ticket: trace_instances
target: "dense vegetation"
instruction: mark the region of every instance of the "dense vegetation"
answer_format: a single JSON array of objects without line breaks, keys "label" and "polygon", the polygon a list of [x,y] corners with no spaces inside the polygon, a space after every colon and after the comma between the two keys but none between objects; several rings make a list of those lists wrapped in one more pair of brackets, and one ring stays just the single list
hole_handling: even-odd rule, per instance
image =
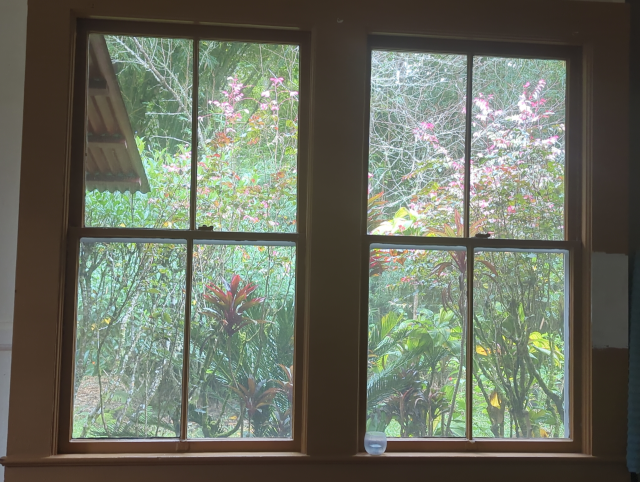
[{"label": "dense vegetation", "polygon": [[[385,429],[390,436],[465,436],[466,389],[473,392],[473,433],[475,437],[565,437],[565,256],[562,252],[467,251],[438,248],[434,249],[373,249],[370,260],[368,415],[370,428]],[[370,184],[368,231],[375,234],[460,238],[464,236],[464,151],[466,104],[466,56],[385,52],[373,52],[369,174]],[[564,121],[565,69],[563,61],[474,58],[469,234],[511,239],[564,239]],[[466,387],[467,261],[474,255],[473,357],[472,387]]]},{"label": "dense vegetation", "polygon": [[[83,239],[79,266],[74,413],[74,437],[176,437],[180,432],[185,303],[191,307],[191,337],[189,341],[188,436],[196,438],[292,436],[294,306],[296,251],[291,245],[233,245],[203,241],[194,243],[192,299],[185,300],[187,245],[173,240],[114,241]],[[461,249],[375,248],[370,258],[368,425],[395,437],[465,436],[465,390],[473,390],[473,432],[476,437],[565,437],[565,369],[564,254],[559,252],[467,252]],[[298,49],[293,46],[206,41],[200,43],[196,225],[211,225],[214,231],[295,232],[296,228],[298,101]],[[368,231],[374,234],[463,237],[466,56],[373,52]],[[487,231],[500,238],[563,239],[564,153],[564,63],[555,61],[476,58],[474,77],[470,236]],[[191,162],[192,50],[190,41],[109,36],[107,42],[152,190],[148,193],[86,192],[86,226],[187,229],[189,224]],[[474,255],[474,332],[473,387],[465,387],[466,287],[466,264]]]},{"label": "dense vegetation", "polygon": [[[82,242],[79,269],[74,428],[75,437],[176,437],[180,432],[187,245],[173,241],[97,242],[87,239]],[[237,246],[195,241],[193,256],[188,404],[188,436],[198,438],[251,436],[290,437],[292,416],[295,247],[287,245]],[[218,231],[290,232],[296,230],[298,47],[209,41],[200,44],[199,141],[197,200],[197,226],[211,226]],[[86,192],[85,224],[91,226],[188,229],[189,225],[191,155],[192,51],[189,41],[124,37],[106,37],[152,190],[148,193]]]}]

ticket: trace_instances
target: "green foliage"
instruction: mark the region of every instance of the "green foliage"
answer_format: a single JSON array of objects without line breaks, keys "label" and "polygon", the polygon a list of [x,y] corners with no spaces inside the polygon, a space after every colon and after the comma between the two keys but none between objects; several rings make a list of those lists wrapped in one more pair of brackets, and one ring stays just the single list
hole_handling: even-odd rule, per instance
[{"label": "green foliage", "polygon": [[[190,355],[188,401],[189,437],[291,437],[295,267],[295,247],[195,244],[194,248],[192,300],[185,300],[187,245],[154,241],[130,243],[84,240],[80,257],[74,404],[74,438],[173,437],[180,435],[185,303],[190,303],[191,337],[187,344]],[[298,50],[296,46],[204,41],[200,45],[197,187],[197,222],[224,231],[296,231],[297,161]],[[151,190],[146,193],[88,191],[85,196],[85,226],[188,230],[190,213],[192,93],[192,45],[186,40],[106,36],[106,40]]]},{"label": "green foliage", "polygon": [[[466,291],[467,252],[463,251],[373,250],[370,258],[368,424],[394,437],[465,436],[466,389],[473,393],[473,437],[565,437],[565,255],[561,253],[513,252],[475,252],[474,262],[473,320],[467,320]],[[368,231],[373,234],[459,238],[464,237],[463,205],[466,56],[388,52],[372,53],[372,89],[370,129]],[[470,236],[495,237],[513,239],[564,239],[564,130],[565,64],[557,61],[476,57],[474,62],[470,189]],[[466,362],[466,327],[473,322],[473,362]],[[465,364],[472,372],[473,386],[466,387]]]},{"label": "green foliage", "polygon": [[[188,436],[194,438],[255,437],[292,437],[295,247],[195,243],[191,254],[184,244],[155,241],[129,242],[84,239],[80,246],[74,397],[74,437],[175,437],[180,434],[185,316],[187,305],[191,316],[189,351]],[[369,339],[367,387],[367,427],[401,437],[464,437],[467,389],[472,394],[474,437],[564,437],[565,395],[564,255],[556,253],[475,252],[473,320],[467,320],[467,252],[451,250],[375,249],[370,256]],[[215,231],[296,232],[299,51],[293,46],[205,41],[200,43],[196,177],[196,226],[206,225]],[[370,182],[367,225],[370,233],[454,238],[462,237],[466,56],[374,52],[371,111]],[[470,237],[492,231],[494,237],[526,239],[562,239],[564,231],[564,66],[560,62],[477,58],[473,105]],[[107,41],[151,189],[150,193],[86,192],[85,221],[86,226],[189,229],[192,165],[192,47],[188,41],[110,36]],[[192,299],[185,300],[187,256],[193,256]],[[467,363],[467,326],[473,321],[473,360]],[[466,386],[466,368],[472,370],[473,386]]]}]

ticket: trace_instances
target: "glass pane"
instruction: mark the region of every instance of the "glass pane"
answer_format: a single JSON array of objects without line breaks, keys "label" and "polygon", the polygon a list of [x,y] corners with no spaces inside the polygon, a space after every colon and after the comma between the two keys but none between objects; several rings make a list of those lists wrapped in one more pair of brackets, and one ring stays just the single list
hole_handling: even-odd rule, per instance
[{"label": "glass pane", "polygon": [[291,438],[293,411],[293,373],[295,294],[295,246],[272,246],[196,244],[194,250],[190,370],[189,417],[188,437],[193,438],[221,438],[234,437]]},{"label": "glass pane", "polygon": [[189,220],[192,76],[192,42],[188,40],[100,35],[91,33],[89,40],[89,69],[87,87],[87,130],[85,168],[85,226],[100,227],[189,228]]},{"label": "glass pane", "polygon": [[466,333],[466,251],[461,247],[454,251],[413,249],[372,249],[370,257],[369,318],[369,342],[367,392],[367,431],[384,431],[388,437],[465,437],[466,377],[465,373]]},{"label": "glass pane", "polygon": [[296,232],[299,80],[299,46],[233,42],[203,41],[200,45],[199,73],[199,133],[197,225],[210,225],[217,231],[272,232]]},{"label": "glass pane", "polygon": [[568,330],[566,275],[568,256],[565,252],[476,252],[474,282],[474,397],[473,437],[520,438],[568,438],[567,390]]},{"label": "glass pane", "polygon": [[178,437],[180,432],[180,418],[183,354],[184,300],[186,246],[152,242],[113,242],[85,238],[81,240],[79,262],[73,424],[73,438],[133,438]]},{"label": "glass pane", "polygon": [[566,66],[564,61],[552,60],[474,57],[473,98],[470,211],[472,236],[478,232],[491,232],[493,237],[519,239],[564,239],[565,165],[565,120]]},{"label": "glass pane", "polygon": [[466,76],[467,56],[406,52],[372,51],[370,111],[368,233],[379,234],[431,236],[436,235],[463,236],[463,210]]}]

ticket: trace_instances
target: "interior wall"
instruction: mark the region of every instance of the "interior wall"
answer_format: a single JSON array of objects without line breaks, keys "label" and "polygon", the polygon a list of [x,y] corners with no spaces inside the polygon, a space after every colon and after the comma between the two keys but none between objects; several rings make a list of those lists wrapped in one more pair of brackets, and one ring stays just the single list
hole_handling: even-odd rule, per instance
[{"label": "interior wall", "polygon": [[[0,82],[0,172],[0,339],[0,457],[6,454],[7,428],[13,315],[18,216],[18,201],[21,147],[26,35],[27,0],[1,0],[0,5]],[[4,469],[0,466],[0,480],[3,480]]]},{"label": "interior wall", "polygon": [[[6,453],[6,443],[13,308],[17,231],[19,174],[22,130],[22,114],[26,34],[27,0],[0,0],[0,99],[0,197],[0,294],[0,457]],[[595,253],[592,262],[592,282],[593,346],[600,349],[611,348],[626,348],[627,312],[626,256],[622,255]],[[0,466],[0,481],[4,470]]]}]

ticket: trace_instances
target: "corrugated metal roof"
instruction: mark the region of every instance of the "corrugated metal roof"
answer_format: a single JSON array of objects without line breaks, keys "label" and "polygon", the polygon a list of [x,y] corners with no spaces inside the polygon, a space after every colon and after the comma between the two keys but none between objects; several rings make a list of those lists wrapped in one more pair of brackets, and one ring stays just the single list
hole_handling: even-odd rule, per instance
[{"label": "corrugated metal roof", "polygon": [[136,145],[132,127],[128,116],[105,40],[102,35],[91,34],[89,44],[89,68],[87,100],[87,132],[85,168],[85,183],[87,191],[93,190],[115,192],[150,192],[150,187],[141,158]]}]

